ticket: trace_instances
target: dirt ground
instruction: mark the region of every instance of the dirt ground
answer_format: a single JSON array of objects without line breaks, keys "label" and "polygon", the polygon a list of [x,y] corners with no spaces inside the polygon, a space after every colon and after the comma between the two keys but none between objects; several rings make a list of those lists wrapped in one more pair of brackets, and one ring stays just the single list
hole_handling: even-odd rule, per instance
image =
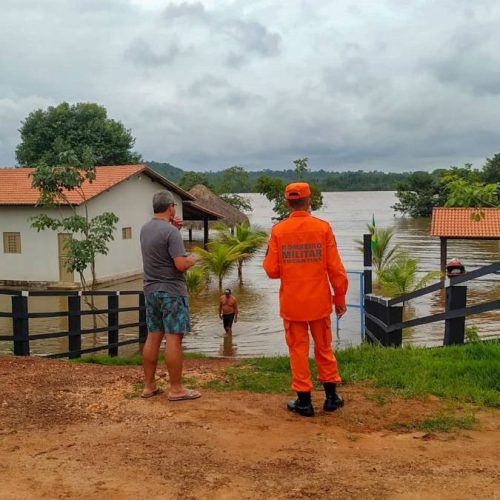
[{"label": "dirt ground", "polygon": [[[480,430],[445,433],[404,432],[395,430],[400,423],[438,413],[445,403],[435,398],[420,400],[392,400],[384,404],[366,397],[370,387],[353,384],[342,389],[347,406],[332,415],[321,411],[322,394],[315,394],[317,416],[311,420],[289,413],[285,408],[287,396],[207,391],[196,401],[168,402],[164,394],[147,400],[136,397],[141,377],[141,367],[110,367],[28,358],[0,357],[0,499],[51,498],[117,499],[196,498],[220,499],[287,498],[401,498],[405,499],[452,498],[500,498],[500,426],[497,412],[488,410],[477,411]],[[222,360],[188,360],[185,374],[201,382],[222,376],[222,369],[231,362]]]}]

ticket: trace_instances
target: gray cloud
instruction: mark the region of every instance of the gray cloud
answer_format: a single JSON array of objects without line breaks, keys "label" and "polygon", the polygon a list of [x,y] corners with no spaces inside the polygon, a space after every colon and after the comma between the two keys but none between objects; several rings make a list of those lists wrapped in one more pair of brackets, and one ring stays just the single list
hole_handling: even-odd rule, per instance
[{"label": "gray cloud", "polygon": [[500,67],[498,63],[498,38],[488,34],[495,30],[495,26],[490,25],[483,34],[478,32],[472,33],[467,32],[458,34],[452,37],[435,58],[427,62],[427,66],[432,74],[443,84],[461,86],[471,92],[479,95],[484,94],[491,94],[496,95],[500,94]]},{"label": "gray cloud", "polygon": [[166,7],[163,16],[168,20],[182,18],[186,18],[190,20],[201,20],[210,22],[211,18],[207,12],[203,4],[199,2],[190,3],[188,2],[181,2],[183,3],[169,5]]},{"label": "gray cloud", "polygon": [[176,43],[173,43],[160,53],[158,53],[153,50],[148,42],[139,39],[132,43],[125,51],[124,55],[126,59],[129,59],[133,62],[139,65],[149,67],[154,67],[171,64],[181,51],[179,47]]},{"label": "gray cloud", "polygon": [[266,57],[273,57],[279,54],[281,46],[281,36],[277,33],[272,33],[263,25],[257,22],[245,22],[237,20],[225,25],[225,31],[241,44],[247,51],[259,54]]},{"label": "gray cloud", "polygon": [[250,168],[289,168],[296,157],[309,156],[312,168],[339,169],[377,168],[395,170],[432,168],[480,160],[499,152],[500,34],[500,4],[493,0],[440,0],[357,2],[349,0],[282,3],[277,0],[201,0],[194,2],[147,0],[90,0],[86,2],[4,0],[0,22],[0,68],[0,165],[14,165],[20,124],[30,111],[64,101],[93,101],[106,106],[109,116],[122,121],[137,136],[136,149],[146,158],[195,169],[222,168],[239,163]]}]

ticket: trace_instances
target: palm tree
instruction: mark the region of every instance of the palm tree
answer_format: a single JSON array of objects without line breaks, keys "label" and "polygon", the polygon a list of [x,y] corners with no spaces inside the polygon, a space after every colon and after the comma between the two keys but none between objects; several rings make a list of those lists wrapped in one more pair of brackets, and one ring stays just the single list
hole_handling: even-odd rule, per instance
[{"label": "palm tree", "polygon": [[186,273],[186,283],[189,294],[192,297],[197,295],[203,291],[206,285],[207,277],[207,272],[202,268],[197,266],[189,269]]},{"label": "palm tree", "polygon": [[219,289],[222,289],[222,283],[223,279],[234,267],[239,259],[247,257],[245,245],[241,244],[230,246],[218,241],[214,241],[208,244],[208,250],[198,247],[196,247],[193,251],[201,257],[201,265],[206,271],[215,275],[218,279]]},{"label": "palm tree", "polygon": [[[394,235],[394,229],[390,228],[385,229],[383,228],[375,228],[371,224],[367,224],[368,231],[373,234],[375,231],[375,244],[372,248],[372,261],[377,275],[399,255],[400,248],[398,243],[391,248],[390,247],[391,241]],[[363,242],[360,240],[356,240],[359,250],[363,253]]]},{"label": "palm tree", "polygon": [[440,273],[436,271],[426,273],[422,278],[418,279],[418,259],[411,258],[405,253],[399,253],[393,260],[393,261],[378,273],[379,283],[382,289],[383,293],[389,296],[396,296],[405,294],[424,287],[429,281],[440,278]]},{"label": "palm tree", "polygon": [[234,234],[232,234],[227,226],[222,223],[217,225],[216,228],[219,232],[218,233],[217,240],[229,246],[236,246],[240,245],[243,250],[244,248],[245,255],[239,258],[237,263],[239,280],[242,281],[242,271],[243,263],[251,259],[258,249],[262,248],[267,242],[268,236],[267,232],[258,227],[251,227],[248,223],[244,222],[235,226]]}]

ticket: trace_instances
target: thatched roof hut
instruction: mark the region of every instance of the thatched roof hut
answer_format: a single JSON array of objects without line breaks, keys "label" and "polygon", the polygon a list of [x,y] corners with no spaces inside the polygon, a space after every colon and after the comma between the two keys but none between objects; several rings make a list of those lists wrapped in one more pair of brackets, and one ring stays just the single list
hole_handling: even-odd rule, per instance
[{"label": "thatched roof hut", "polygon": [[[195,197],[197,206],[198,205],[223,216],[220,220],[225,223],[228,227],[234,227],[236,224],[245,222],[249,223],[248,217],[242,212],[233,206],[227,203],[205,186],[201,184],[197,184],[188,192]],[[202,222],[189,222],[185,225],[186,227],[201,228]]]}]

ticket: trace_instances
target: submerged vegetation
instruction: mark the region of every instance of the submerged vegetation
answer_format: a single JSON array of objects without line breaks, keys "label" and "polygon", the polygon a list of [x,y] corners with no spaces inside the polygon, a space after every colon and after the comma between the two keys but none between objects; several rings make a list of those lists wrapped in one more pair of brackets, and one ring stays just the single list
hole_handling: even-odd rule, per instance
[{"label": "submerged vegetation", "polygon": [[421,276],[418,269],[418,259],[410,258],[407,253],[401,252],[387,265],[377,273],[378,281],[382,291],[386,295],[391,297],[406,294],[424,287],[431,281],[440,278],[440,271],[434,271],[428,272]]},{"label": "submerged vegetation", "polygon": [[[412,258],[405,252],[401,250],[398,244],[391,245],[394,232],[392,228],[378,228],[371,224],[367,224],[368,229],[372,235],[372,259],[376,277],[376,283],[383,294],[391,297],[403,295],[426,286],[430,281],[440,278],[440,272],[434,271],[423,273],[418,270],[419,262],[417,258]],[[356,240],[359,251],[363,252],[363,241]]]},{"label": "submerged vegetation", "polygon": [[217,240],[230,247],[239,247],[244,248],[244,254],[237,260],[238,276],[241,282],[243,277],[242,272],[243,264],[254,256],[257,251],[267,243],[268,233],[259,227],[253,227],[246,223],[241,223],[236,225],[232,232],[225,224],[219,224],[215,227],[218,231]]},{"label": "submerged vegetation", "polygon": [[216,225],[217,235],[216,239],[208,244],[207,249],[196,247],[193,251],[200,257],[200,261],[195,271],[187,276],[188,289],[194,294],[201,292],[207,277],[211,275],[215,276],[218,282],[219,289],[221,289],[224,278],[236,267],[238,271],[238,276],[241,283],[243,276],[243,264],[254,256],[256,252],[266,244],[268,236],[266,232],[260,228],[251,226],[247,223],[239,223],[231,230],[223,222]]}]

